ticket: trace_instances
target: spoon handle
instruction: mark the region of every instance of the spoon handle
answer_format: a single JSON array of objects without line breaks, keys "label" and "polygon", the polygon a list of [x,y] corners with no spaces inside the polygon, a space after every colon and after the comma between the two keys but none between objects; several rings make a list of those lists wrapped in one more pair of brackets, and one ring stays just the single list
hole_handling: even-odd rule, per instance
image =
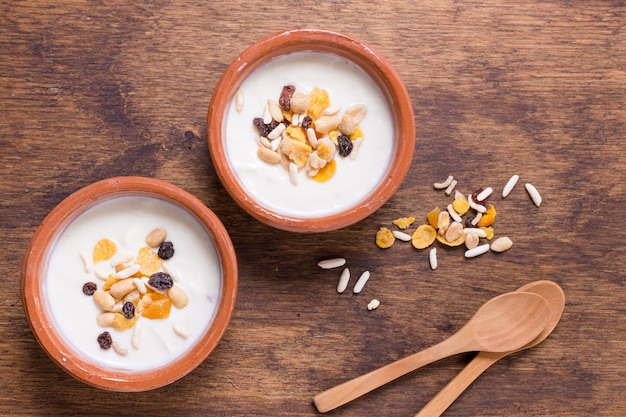
[{"label": "spoon handle", "polygon": [[469,346],[457,343],[463,336],[461,331],[446,340],[422,351],[406,357],[329,389],[314,397],[313,401],[320,412],[327,412],[347,403],[381,386],[421,367],[441,359],[455,354],[472,350]]},{"label": "spoon handle", "polygon": [[450,405],[485,371],[492,365],[510,352],[499,353],[485,352],[479,352],[473,360],[452,380],[434,397],[413,417],[440,417]]}]

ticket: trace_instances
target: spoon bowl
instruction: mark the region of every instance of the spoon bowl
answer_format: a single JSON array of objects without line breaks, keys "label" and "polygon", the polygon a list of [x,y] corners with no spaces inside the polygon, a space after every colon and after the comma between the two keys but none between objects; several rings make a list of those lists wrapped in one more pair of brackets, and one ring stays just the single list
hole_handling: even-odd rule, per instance
[{"label": "spoon bowl", "polygon": [[549,309],[548,323],[535,339],[520,348],[506,352],[481,352],[414,417],[438,417],[461,395],[470,384],[480,376],[483,372],[500,359],[510,354],[536,346],[548,337],[556,327],[562,315],[565,305],[565,294],[559,285],[551,281],[539,280],[520,287],[517,291],[537,294],[541,296],[547,301]]},{"label": "spoon bowl", "polygon": [[430,363],[455,354],[472,351],[504,352],[520,348],[534,339],[547,325],[549,314],[548,304],[542,296],[526,292],[511,292],[496,297],[485,303],[461,329],[446,340],[422,351],[389,364],[318,394],[313,400],[319,412],[326,412],[345,404],[395,379]]}]

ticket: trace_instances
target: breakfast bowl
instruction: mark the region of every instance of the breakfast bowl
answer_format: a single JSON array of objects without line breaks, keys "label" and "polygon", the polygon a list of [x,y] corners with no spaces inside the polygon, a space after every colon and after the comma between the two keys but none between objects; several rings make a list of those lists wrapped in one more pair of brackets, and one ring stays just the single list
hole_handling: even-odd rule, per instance
[{"label": "breakfast bowl", "polygon": [[207,114],[207,132],[208,146],[215,171],[228,193],[243,210],[261,222],[275,228],[295,232],[314,233],[335,230],[354,224],[377,210],[395,193],[409,170],[415,145],[415,122],[410,98],[400,76],[386,59],[368,45],[344,34],[318,29],[296,29],[269,35],[246,49],[228,66],[214,89]]},{"label": "breakfast bowl", "polygon": [[164,181],[140,177],[117,177],[93,183],[71,194],[48,214],[37,229],[26,251],[21,274],[22,302],[33,333],[44,350],[63,370],[84,383],[104,390],[134,392],[158,388],[180,379],[201,364],[219,343],[229,323],[236,300],[238,277],[237,259],[229,235],[216,215],[192,194]]}]

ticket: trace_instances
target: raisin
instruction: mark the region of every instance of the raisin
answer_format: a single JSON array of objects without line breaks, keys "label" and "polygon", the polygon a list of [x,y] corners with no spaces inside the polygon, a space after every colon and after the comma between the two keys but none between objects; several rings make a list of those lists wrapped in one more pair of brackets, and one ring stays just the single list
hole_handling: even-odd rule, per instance
[{"label": "raisin", "polygon": [[475,217],[473,216],[470,216],[465,219],[466,227],[473,228],[475,227],[475,225],[471,223],[474,221]]},{"label": "raisin", "polygon": [[150,286],[160,291],[164,291],[170,289],[173,285],[173,281],[170,275],[164,272],[157,272],[151,276],[148,282]]},{"label": "raisin", "polygon": [[125,302],[122,307],[122,312],[125,318],[130,320],[134,317],[135,313],[135,307],[133,303],[131,302]]},{"label": "raisin", "polygon": [[84,294],[89,296],[93,295],[96,290],[97,290],[97,284],[93,282],[88,282],[84,284],[82,290]]},{"label": "raisin", "polygon": [[110,349],[112,345],[112,340],[111,336],[109,332],[105,331],[99,335],[97,339],[98,343],[102,349]]},{"label": "raisin", "polygon": [[262,118],[258,117],[253,119],[253,123],[254,125],[262,136],[267,136],[271,131],[268,125],[264,123]]},{"label": "raisin", "polygon": [[174,248],[173,243],[168,241],[163,241],[165,242],[162,242],[158,250],[158,255],[160,258],[165,260],[171,258],[174,254]]},{"label": "raisin", "polygon": [[353,144],[349,137],[345,135],[340,135],[338,138],[338,147],[339,155],[343,157],[347,157],[351,153],[353,148]]},{"label": "raisin", "polygon": [[477,203],[481,203],[482,205],[482,201],[479,201],[477,198],[479,194],[483,191],[484,191],[484,187],[481,187],[475,191],[471,194],[472,200]]},{"label": "raisin", "polygon": [[307,115],[302,118],[301,125],[304,130],[306,130],[311,126],[312,122],[312,118],[308,115]]},{"label": "raisin", "polygon": [[281,107],[284,111],[289,111],[290,109],[290,101],[295,91],[295,87],[292,85],[287,85],[283,87],[279,100],[279,103]]}]

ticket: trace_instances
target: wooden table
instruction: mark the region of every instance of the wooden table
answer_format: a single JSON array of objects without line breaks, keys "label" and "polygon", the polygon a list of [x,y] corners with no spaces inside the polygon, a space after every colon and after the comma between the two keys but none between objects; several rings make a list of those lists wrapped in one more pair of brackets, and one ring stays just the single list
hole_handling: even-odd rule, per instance
[{"label": "wooden table", "polygon": [[[4,1],[0,15],[0,171],[3,296],[0,300],[0,415],[125,415],[296,416],[317,415],[310,398],[329,387],[441,341],[461,327],[485,300],[539,278],[560,283],[568,301],[561,323],[548,340],[531,350],[508,357],[489,369],[445,414],[451,416],[614,416],[626,414],[625,228],[626,186],[626,91],[626,7],[620,2],[597,1],[455,2],[308,1],[295,2],[221,1],[82,2]],[[235,315],[219,347],[193,373],[165,388],[138,394],[107,393],[84,385],[64,373],[43,352],[29,328],[21,304],[19,274],[26,246],[44,216],[70,193],[99,179],[122,175],[139,175],[164,179],[196,195],[222,219],[232,237],[239,257],[240,285]],[[273,230],[255,221],[234,204],[217,179],[207,150],[205,116],[213,88],[226,67],[241,51],[261,37],[280,29],[318,27],[340,31],[363,40],[388,58],[403,78],[412,99],[418,137],[411,170],[397,194],[375,214],[351,227],[331,233],[304,235]],[[510,236],[515,244],[508,253],[464,260],[462,249],[439,248],[439,269],[430,271],[427,253],[399,243],[384,251],[373,244],[376,231],[398,217],[415,215],[421,223],[429,209],[452,201],[432,184],[454,174],[463,192],[490,185],[499,193],[511,174],[520,174],[520,182],[508,198],[492,197],[497,209],[496,234]],[[474,355],[463,354],[432,364],[329,414],[339,416],[411,416],[430,400]],[[324,271],[315,266],[318,259],[343,256],[355,275],[369,269],[372,277],[361,295],[335,292],[339,271]],[[536,185],[545,201],[536,208],[522,187],[525,181]],[[371,313],[365,307],[373,297],[382,305]]]}]

